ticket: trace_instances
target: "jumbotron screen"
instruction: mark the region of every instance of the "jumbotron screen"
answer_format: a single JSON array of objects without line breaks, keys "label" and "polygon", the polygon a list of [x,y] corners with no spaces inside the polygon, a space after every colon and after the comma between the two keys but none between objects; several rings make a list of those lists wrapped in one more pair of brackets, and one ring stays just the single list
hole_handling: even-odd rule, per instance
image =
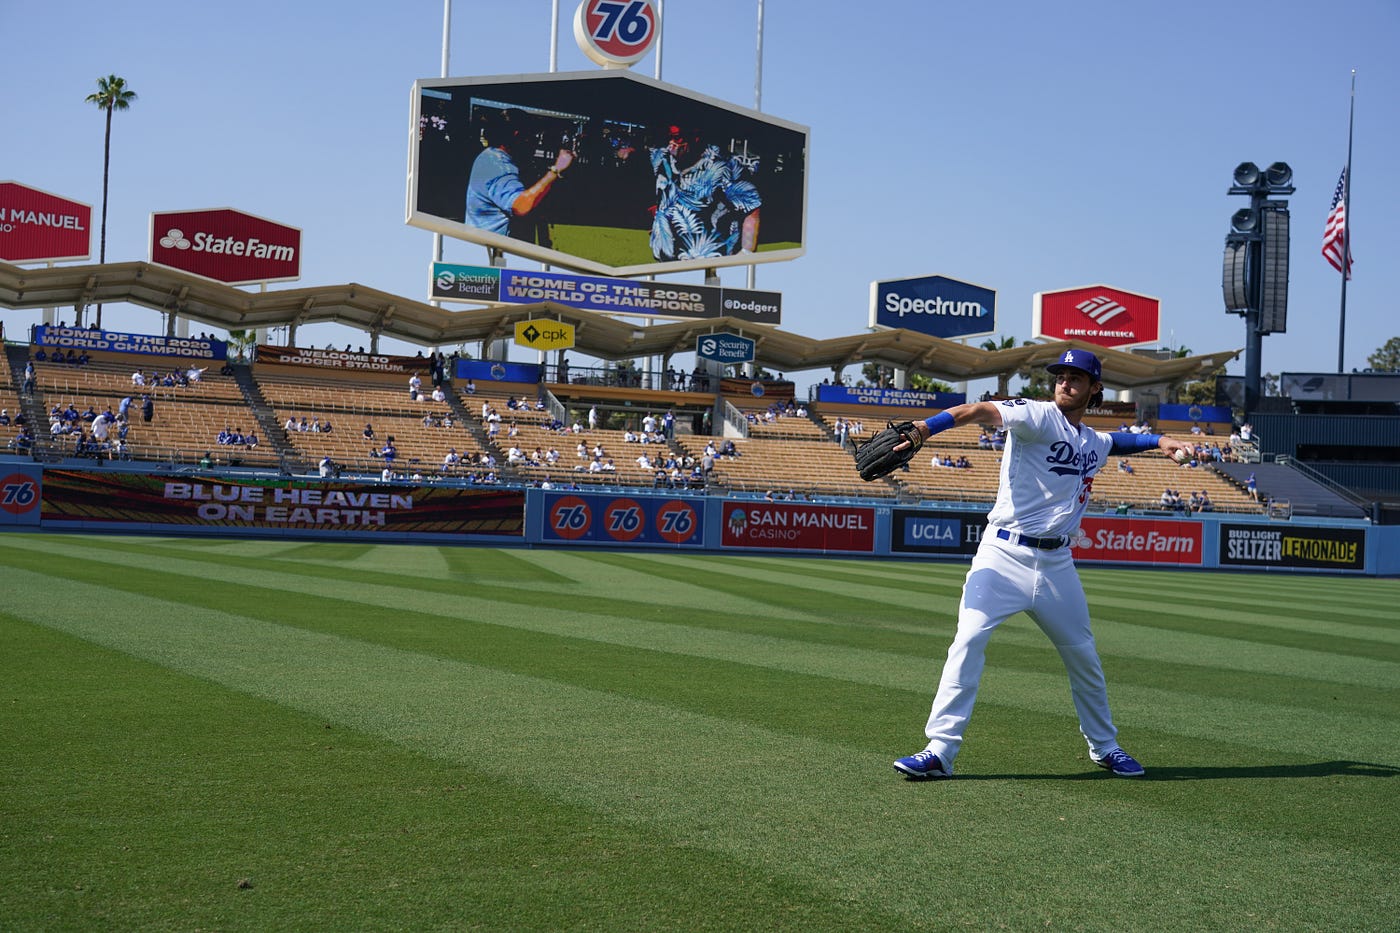
[{"label": "jumbotron screen", "polygon": [[413,85],[407,222],[448,236],[568,268],[624,276],[789,260],[804,254],[809,129],[627,72],[597,72],[420,80]]}]

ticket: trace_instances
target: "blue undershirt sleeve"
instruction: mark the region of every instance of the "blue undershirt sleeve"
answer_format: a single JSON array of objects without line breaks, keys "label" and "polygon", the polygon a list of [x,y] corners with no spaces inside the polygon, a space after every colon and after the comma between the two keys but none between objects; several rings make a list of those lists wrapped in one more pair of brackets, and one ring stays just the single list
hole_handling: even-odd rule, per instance
[{"label": "blue undershirt sleeve", "polygon": [[931,436],[947,429],[954,427],[956,422],[952,415],[946,411],[937,414],[926,419],[925,423],[929,430]]},{"label": "blue undershirt sleeve", "polygon": [[1129,432],[1111,432],[1109,436],[1112,440],[1112,447],[1110,452],[1115,455],[1125,455],[1157,448],[1161,434],[1136,434]]}]

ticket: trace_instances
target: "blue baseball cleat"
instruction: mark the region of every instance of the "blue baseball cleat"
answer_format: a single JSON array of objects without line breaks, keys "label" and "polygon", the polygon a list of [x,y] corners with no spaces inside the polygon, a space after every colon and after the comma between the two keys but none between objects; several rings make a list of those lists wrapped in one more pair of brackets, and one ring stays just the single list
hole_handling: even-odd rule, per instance
[{"label": "blue baseball cleat", "polygon": [[1116,776],[1127,777],[1138,777],[1145,774],[1145,770],[1142,765],[1120,748],[1110,752],[1102,758],[1093,758],[1094,762],[1101,767],[1110,771]]},{"label": "blue baseball cleat", "polygon": [[937,755],[926,749],[913,755],[901,758],[892,763],[896,771],[903,774],[910,779],[921,780],[950,777],[951,775]]}]

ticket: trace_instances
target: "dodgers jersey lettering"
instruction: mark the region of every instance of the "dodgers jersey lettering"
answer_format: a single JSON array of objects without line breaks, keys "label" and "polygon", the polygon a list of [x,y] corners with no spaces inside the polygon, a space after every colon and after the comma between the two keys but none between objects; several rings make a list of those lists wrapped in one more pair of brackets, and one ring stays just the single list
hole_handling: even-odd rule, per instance
[{"label": "dodgers jersey lettering", "polygon": [[1053,402],[1018,399],[1001,401],[1001,415],[1008,432],[1003,452],[998,497],[987,518],[990,524],[1036,537],[1065,536],[1077,528],[1088,503],[1094,476],[1104,463],[1113,443],[1110,436],[1084,425],[1072,426]]}]

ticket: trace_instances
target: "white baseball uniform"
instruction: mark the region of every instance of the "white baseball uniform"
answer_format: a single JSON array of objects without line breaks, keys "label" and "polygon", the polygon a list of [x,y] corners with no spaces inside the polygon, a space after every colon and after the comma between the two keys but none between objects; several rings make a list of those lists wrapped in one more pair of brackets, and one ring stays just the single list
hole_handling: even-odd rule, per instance
[{"label": "white baseball uniform", "polygon": [[985,661],[985,648],[994,629],[1014,613],[1025,610],[1055,645],[1067,669],[1081,730],[1096,760],[1119,747],[1108,704],[1106,686],[1091,630],[1087,601],[1068,547],[1068,538],[1076,532],[1090,496],[1093,479],[1114,443],[1109,435],[1087,427],[1071,425],[1053,402],[1012,399],[999,403],[1007,438],[1002,459],[999,492],[964,585],[957,627],[926,728],[929,744],[950,775],[973,707]]}]

